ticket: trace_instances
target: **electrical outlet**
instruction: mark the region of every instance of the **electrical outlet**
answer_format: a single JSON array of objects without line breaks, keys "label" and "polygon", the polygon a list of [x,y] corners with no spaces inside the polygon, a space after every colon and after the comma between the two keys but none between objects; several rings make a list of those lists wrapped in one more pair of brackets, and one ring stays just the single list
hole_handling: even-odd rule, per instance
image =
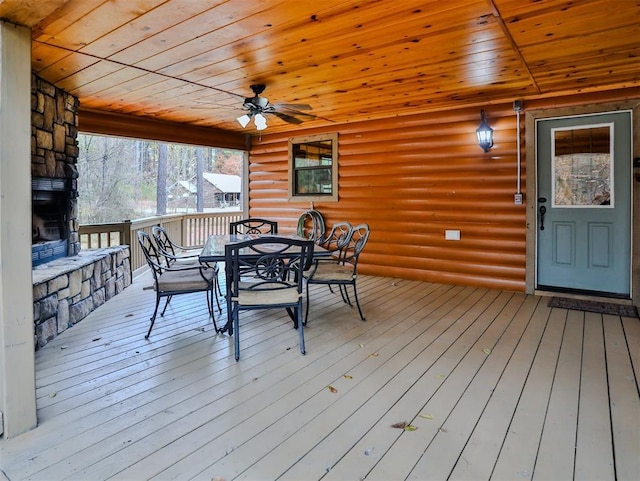
[{"label": "electrical outlet", "polygon": [[517,205],[522,205],[523,203],[523,194],[521,193],[518,193],[514,194],[514,204]]},{"label": "electrical outlet", "polygon": [[460,240],[460,231],[458,230],[445,230],[445,240],[452,240],[456,241]]}]

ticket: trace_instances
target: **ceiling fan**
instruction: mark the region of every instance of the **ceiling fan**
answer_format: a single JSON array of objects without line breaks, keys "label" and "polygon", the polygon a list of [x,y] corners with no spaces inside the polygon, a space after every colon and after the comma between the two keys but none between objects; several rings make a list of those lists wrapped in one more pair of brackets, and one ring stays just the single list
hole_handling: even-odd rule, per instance
[{"label": "ceiling fan", "polygon": [[265,129],[267,125],[265,114],[273,115],[288,123],[295,124],[299,124],[304,121],[298,117],[306,117],[312,119],[317,117],[312,114],[299,111],[302,110],[311,110],[311,106],[307,104],[289,104],[283,103],[275,104],[271,104],[267,98],[259,96],[267,87],[263,84],[254,84],[250,86],[255,96],[245,98],[242,107],[248,112],[236,119],[244,129],[253,117],[256,129],[260,131]]}]

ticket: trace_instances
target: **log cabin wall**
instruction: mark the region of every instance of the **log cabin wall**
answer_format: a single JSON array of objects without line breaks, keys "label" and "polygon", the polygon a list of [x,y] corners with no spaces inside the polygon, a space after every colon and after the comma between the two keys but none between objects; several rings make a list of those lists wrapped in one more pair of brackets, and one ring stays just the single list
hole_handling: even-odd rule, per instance
[{"label": "log cabin wall", "polygon": [[[322,213],[328,226],[343,219],[353,223],[368,222],[372,231],[369,243],[361,257],[360,273],[463,285],[470,285],[519,291],[525,291],[526,245],[526,205],[514,205],[517,182],[517,122],[512,103],[484,106],[488,121],[494,130],[494,147],[486,154],[477,144],[475,130],[480,122],[480,108],[476,107],[338,125],[333,129],[300,129],[286,133],[263,134],[252,142],[249,171],[250,216],[278,219],[281,233],[295,232],[298,216],[310,207],[309,203],[288,201],[288,139],[292,136],[334,132],[339,133],[339,202],[316,202],[314,207]],[[629,91],[622,91],[537,100],[524,107],[548,108],[610,101],[627,98]],[[521,192],[526,192],[525,121],[521,114]],[[460,241],[445,240],[445,230],[460,230]]]}]

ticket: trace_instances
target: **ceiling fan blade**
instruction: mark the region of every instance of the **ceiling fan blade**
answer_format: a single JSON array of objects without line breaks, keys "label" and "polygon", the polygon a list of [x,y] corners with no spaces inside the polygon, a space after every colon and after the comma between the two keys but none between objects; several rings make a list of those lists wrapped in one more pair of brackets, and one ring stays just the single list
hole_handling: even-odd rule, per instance
[{"label": "ceiling fan blade", "polygon": [[282,103],[278,103],[274,105],[276,106],[275,107],[280,109],[299,110],[312,110],[312,109],[311,105],[307,104],[300,104]]},{"label": "ceiling fan blade", "polygon": [[318,118],[316,115],[309,113],[299,111],[292,109],[287,109],[287,113],[285,114],[305,117],[309,119],[314,119]]},{"label": "ceiling fan blade", "polygon": [[295,124],[301,124],[303,121],[291,115],[276,111],[272,111],[267,113],[272,114],[284,121],[288,123]]}]

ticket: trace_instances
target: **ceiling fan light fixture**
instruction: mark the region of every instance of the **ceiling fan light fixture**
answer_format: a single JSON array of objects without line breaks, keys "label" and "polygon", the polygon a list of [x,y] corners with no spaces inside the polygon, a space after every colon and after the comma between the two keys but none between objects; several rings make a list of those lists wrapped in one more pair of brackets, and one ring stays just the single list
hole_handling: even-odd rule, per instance
[{"label": "ceiling fan light fixture", "polygon": [[262,114],[259,113],[255,115],[254,120],[255,125],[257,130],[259,131],[263,130],[267,128],[267,124],[266,119]]},{"label": "ceiling fan light fixture", "polygon": [[249,115],[245,114],[237,118],[238,123],[244,128],[247,126],[251,118]]}]

